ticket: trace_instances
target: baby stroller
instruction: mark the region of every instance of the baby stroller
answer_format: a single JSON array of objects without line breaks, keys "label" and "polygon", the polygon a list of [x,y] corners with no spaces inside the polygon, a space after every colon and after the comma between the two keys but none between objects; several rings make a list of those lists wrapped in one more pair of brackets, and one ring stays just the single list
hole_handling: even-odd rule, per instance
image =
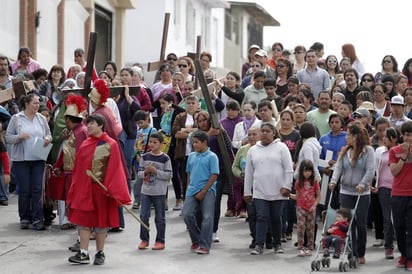
[{"label": "baby stroller", "polygon": [[[357,268],[357,259],[354,255],[352,246],[352,239],[351,230],[356,212],[357,207],[360,199],[360,195],[358,195],[355,206],[351,211],[351,217],[349,223],[348,230],[345,238],[341,240],[343,248],[342,248],[339,260],[340,260],[339,267],[339,272],[347,272],[349,268]],[[320,271],[322,265],[323,268],[329,268],[331,263],[331,257],[321,256],[321,251],[323,255],[324,253],[322,248],[322,239],[320,243],[317,247],[316,252],[313,257],[311,263],[311,267],[312,271]],[[336,219],[336,210],[331,207],[332,194],[330,195],[324,223],[322,231],[322,238],[327,235],[327,230]]]}]

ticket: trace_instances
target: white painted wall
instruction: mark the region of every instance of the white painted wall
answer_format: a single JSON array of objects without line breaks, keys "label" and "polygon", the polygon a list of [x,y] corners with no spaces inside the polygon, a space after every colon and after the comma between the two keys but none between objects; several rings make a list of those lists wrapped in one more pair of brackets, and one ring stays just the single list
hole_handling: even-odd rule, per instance
[{"label": "white painted wall", "polygon": [[0,24],[0,37],[1,43],[0,50],[0,54],[4,55],[12,59],[17,59],[17,57],[19,46],[19,1],[1,1],[2,16],[1,14],[2,24]]}]

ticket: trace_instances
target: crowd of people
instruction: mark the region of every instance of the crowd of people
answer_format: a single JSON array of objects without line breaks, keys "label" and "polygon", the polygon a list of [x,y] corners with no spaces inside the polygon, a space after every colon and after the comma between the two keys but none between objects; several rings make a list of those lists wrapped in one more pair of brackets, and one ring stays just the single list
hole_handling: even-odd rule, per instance
[{"label": "crowd of people", "polygon": [[[381,68],[371,72],[365,71],[353,44],[342,45],[341,60],[335,55],[324,56],[324,44],[316,42],[308,49],[300,44],[294,48],[293,59],[280,41],[272,44],[270,55],[258,45],[248,47],[248,59],[241,68],[241,73],[229,71],[222,81],[211,67],[212,55],[208,52],[200,53],[201,73],[195,71],[194,60],[171,51],[156,73],[153,85],[145,82],[143,68],[139,63],[118,70],[116,62],[107,61],[100,72],[93,70],[91,91],[88,95],[83,92],[86,67],[84,50],[74,50],[74,64],[66,70],[58,63],[47,71],[32,57],[29,48],[19,48],[17,61],[12,65],[7,57],[0,56],[0,88],[10,89],[15,81],[24,81],[29,89],[26,95],[3,102],[0,111],[1,128],[0,149],[1,170],[0,183],[0,205],[7,206],[9,192],[18,193],[18,211],[21,229],[45,230],[53,221],[57,208],[59,225],[62,230],[78,228],[78,240],[69,249],[77,253],[68,259],[72,263],[85,264],[90,262],[88,247],[90,239],[96,239],[95,265],[102,265],[105,259],[104,246],[107,232],[125,230],[123,207],[130,205],[139,212],[142,223],[138,248],[145,251],[150,245],[149,220],[151,207],[155,210],[156,236],[152,250],[166,249],[166,211],[168,207],[168,183],[172,182],[175,201],[172,210],[181,212],[192,242],[190,251],[199,254],[209,254],[213,244],[220,241],[218,234],[222,194],[228,194],[225,217],[247,218],[251,239],[249,246],[252,255],[262,255],[265,246],[277,253],[283,253],[282,243],[292,240],[295,225],[297,238],[297,256],[312,256],[316,240],[317,222],[329,203],[338,213],[340,222],[349,222],[348,210],[355,209],[351,231],[354,255],[360,264],[365,264],[367,229],[374,226],[376,239],[373,246],[384,246],[386,259],[394,259],[395,240],[401,256],[395,265],[412,271],[412,240],[411,209],[412,189],[407,185],[412,168],[412,58],[407,60],[400,71],[395,56],[384,55]],[[220,117],[220,127],[213,126],[211,112],[195,88],[195,78],[202,74],[212,86],[210,94],[215,110]],[[347,226],[340,233],[330,227],[330,237],[322,242],[327,255],[335,237],[346,238]],[[224,155],[228,155],[233,164],[231,171],[224,168]],[[110,87],[124,86],[123,93],[111,95]],[[33,151],[50,150],[47,158]],[[226,149],[218,142],[223,135]],[[340,251],[337,246],[333,257],[339,257]],[[132,92],[138,86],[138,93]]]}]

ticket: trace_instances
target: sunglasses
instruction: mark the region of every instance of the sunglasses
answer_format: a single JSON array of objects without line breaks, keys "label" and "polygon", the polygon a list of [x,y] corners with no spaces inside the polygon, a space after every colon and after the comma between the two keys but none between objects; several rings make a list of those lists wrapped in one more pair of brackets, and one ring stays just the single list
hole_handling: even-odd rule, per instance
[{"label": "sunglasses", "polygon": [[360,119],[363,117],[360,115],[355,114],[354,116],[353,114],[353,118],[356,119]]},{"label": "sunglasses", "polygon": [[329,59],[331,60],[326,61],[329,63],[337,63],[337,60]]},{"label": "sunglasses", "polygon": [[367,78],[366,78],[361,81],[365,82],[373,82],[373,79]]},{"label": "sunglasses", "polygon": [[259,68],[261,66],[259,65],[253,65],[250,67],[255,67]]},{"label": "sunglasses", "polygon": [[283,50],[280,48],[272,48],[272,51],[278,51],[279,52]]},{"label": "sunglasses", "polygon": [[383,63],[391,63],[393,61],[389,60],[384,60]]},{"label": "sunglasses", "polygon": [[169,57],[166,59],[169,61],[177,61],[177,58]]},{"label": "sunglasses", "polygon": [[283,68],[287,66],[284,65],[277,65],[276,68]]},{"label": "sunglasses", "polygon": [[179,64],[178,67],[185,67],[185,68],[189,66],[185,64]]}]

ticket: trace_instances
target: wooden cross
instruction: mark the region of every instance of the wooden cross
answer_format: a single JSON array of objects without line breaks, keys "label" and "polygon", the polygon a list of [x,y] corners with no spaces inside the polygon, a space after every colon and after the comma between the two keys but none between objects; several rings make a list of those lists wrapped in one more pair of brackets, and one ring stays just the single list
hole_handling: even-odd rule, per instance
[{"label": "wooden cross", "polygon": [[[198,60],[200,59],[201,47],[201,35],[199,35],[197,36],[196,45],[196,51],[195,53],[191,52],[188,52],[187,55],[189,57],[193,60]],[[196,78],[195,76],[194,89],[198,89],[199,88],[199,84],[197,76]]]},{"label": "wooden cross", "polygon": [[147,70],[150,71],[154,71],[159,69],[161,65],[165,62],[165,54],[167,41],[169,24],[170,18],[170,13],[165,13],[164,24],[163,28],[162,41],[160,55],[159,61],[150,62],[149,61]]},{"label": "wooden cross", "polygon": [[[323,174],[321,182],[321,198],[319,203],[323,205],[325,205],[328,188],[329,180],[329,176],[325,174]],[[319,163],[318,161],[319,166],[325,168],[325,167],[329,167],[329,161],[332,160],[333,155],[333,151],[329,150],[327,150],[325,160],[319,159]]]},{"label": "wooden cross", "polygon": [[88,95],[91,90],[92,78],[92,76],[94,65],[95,54],[97,41],[97,32],[90,32],[89,39],[88,52],[87,56],[86,71],[85,76],[84,89],[85,91],[83,95],[85,96],[88,101]]},{"label": "wooden cross", "polygon": [[231,167],[232,166],[233,152],[231,149],[229,151],[227,144],[231,147],[231,143],[229,138],[226,132],[222,128],[219,119],[219,115],[216,111],[210,95],[208,89],[205,78],[202,71],[199,59],[196,59],[195,62],[196,72],[196,76],[199,80],[199,84],[202,91],[209,114],[211,118],[211,126],[216,129],[220,129],[217,138],[219,149],[220,150],[224,166],[223,172],[225,173],[227,180],[225,183],[231,188],[233,186],[234,178]]}]

